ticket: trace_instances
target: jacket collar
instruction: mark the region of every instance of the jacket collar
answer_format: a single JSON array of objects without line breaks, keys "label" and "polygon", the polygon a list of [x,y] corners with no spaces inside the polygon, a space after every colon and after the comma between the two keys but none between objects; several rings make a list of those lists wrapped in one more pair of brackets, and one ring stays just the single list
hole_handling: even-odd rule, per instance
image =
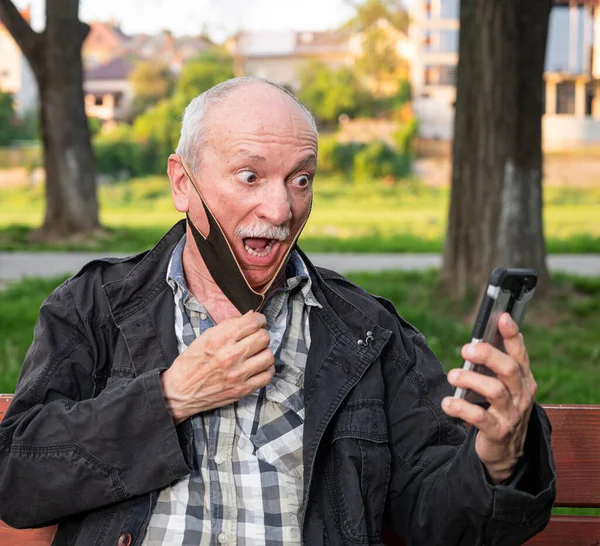
[{"label": "jacket collar", "polygon": [[174,328],[174,300],[172,292],[166,280],[166,272],[170,258],[174,248],[185,232],[185,221],[181,220],[148,252],[132,259],[134,264],[124,277],[104,284],[103,288],[113,319],[123,335],[137,376],[152,369],[169,367],[178,355],[177,343]]}]

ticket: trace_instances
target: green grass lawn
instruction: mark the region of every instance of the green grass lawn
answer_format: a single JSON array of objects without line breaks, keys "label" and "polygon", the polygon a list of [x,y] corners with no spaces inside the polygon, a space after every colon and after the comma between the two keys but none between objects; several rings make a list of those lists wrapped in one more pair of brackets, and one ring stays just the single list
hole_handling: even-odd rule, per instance
[{"label": "green grass lawn", "polygon": [[[442,248],[447,219],[449,188],[432,188],[413,180],[403,181],[392,187],[376,182],[353,184],[325,179],[316,181],[313,211],[301,239],[302,247],[309,252],[439,252]],[[0,189],[0,250],[42,250],[49,249],[136,252],[152,246],[168,228],[182,216],[173,209],[167,179],[163,177],[150,177],[101,187],[99,191],[102,224],[108,229],[104,233],[81,240],[74,240],[51,245],[30,244],[26,238],[32,229],[40,225],[43,214],[43,187]],[[549,252],[579,253],[600,252],[600,188],[562,188],[550,187],[545,190],[544,222]]]},{"label": "green grass lawn", "polygon": [[[524,331],[535,375],[539,384],[539,400],[544,403],[600,403],[600,279],[586,279],[556,274],[551,292],[547,298],[534,300],[526,321]],[[436,294],[436,271],[414,273],[391,272],[350,275],[352,279],[369,291],[383,296],[393,301],[402,316],[412,323],[425,334],[432,349],[448,369],[462,364],[459,354],[460,348],[470,337],[471,324],[466,319],[475,302],[467,300],[458,304]],[[33,329],[40,305],[45,298],[63,279],[49,280],[29,279],[8,286],[0,295],[0,393],[13,391],[21,364],[32,337]]]}]

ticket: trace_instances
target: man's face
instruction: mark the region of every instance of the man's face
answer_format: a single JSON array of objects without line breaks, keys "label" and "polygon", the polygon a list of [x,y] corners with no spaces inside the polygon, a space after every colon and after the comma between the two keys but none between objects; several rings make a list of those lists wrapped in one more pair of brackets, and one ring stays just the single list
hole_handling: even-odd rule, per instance
[{"label": "man's face", "polygon": [[[312,198],[312,186],[317,161],[317,137],[305,114],[294,101],[272,86],[257,82],[233,91],[205,117],[209,136],[201,151],[196,179],[200,191],[228,240],[248,282],[254,289],[259,290],[271,280],[296,235],[307,219]],[[200,199],[192,188],[189,194],[189,215],[202,233],[206,234],[208,225]]]}]

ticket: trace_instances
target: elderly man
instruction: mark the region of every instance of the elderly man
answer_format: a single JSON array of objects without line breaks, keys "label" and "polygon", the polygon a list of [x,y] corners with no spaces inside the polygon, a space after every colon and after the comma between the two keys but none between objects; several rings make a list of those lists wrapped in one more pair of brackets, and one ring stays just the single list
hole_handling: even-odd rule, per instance
[{"label": "elderly man", "polygon": [[[186,215],[152,250],[131,258],[96,260],[57,289],[44,303],[12,404],[0,429],[0,517],[17,528],[58,522],[57,545],[308,545],[380,544],[382,523],[413,545],[520,544],[546,525],[555,494],[548,420],[534,400],[536,388],[519,328],[505,315],[500,325],[508,355],[484,344],[464,347],[463,355],[496,371],[497,379],[454,369],[448,379],[420,333],[399,317],[391,303],[369,294],[332,271],[316,268],[294,244],[310,214],[317,155],[317,134],[313,118],[291,95],[269,82],[242,77],[222,83],[193,100],[185,111],[178,151],[169,157],[168,171],[175,208]],[[490,403],[488,410],[452,397],[450,384],[479,391]],[[468,434],[459,420],[475,425]]]}]

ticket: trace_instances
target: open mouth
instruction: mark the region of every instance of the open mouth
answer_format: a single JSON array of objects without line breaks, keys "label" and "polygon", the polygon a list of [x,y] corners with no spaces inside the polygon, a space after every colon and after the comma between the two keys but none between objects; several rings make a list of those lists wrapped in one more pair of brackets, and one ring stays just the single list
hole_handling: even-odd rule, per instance
[{"label": "open mouth", "polygon": [[244,247],[247,253],[252,256],[261,258],[269,256],[274,246],[277,241],[275,239],[259,238],[244,238],[243,241]]}]

